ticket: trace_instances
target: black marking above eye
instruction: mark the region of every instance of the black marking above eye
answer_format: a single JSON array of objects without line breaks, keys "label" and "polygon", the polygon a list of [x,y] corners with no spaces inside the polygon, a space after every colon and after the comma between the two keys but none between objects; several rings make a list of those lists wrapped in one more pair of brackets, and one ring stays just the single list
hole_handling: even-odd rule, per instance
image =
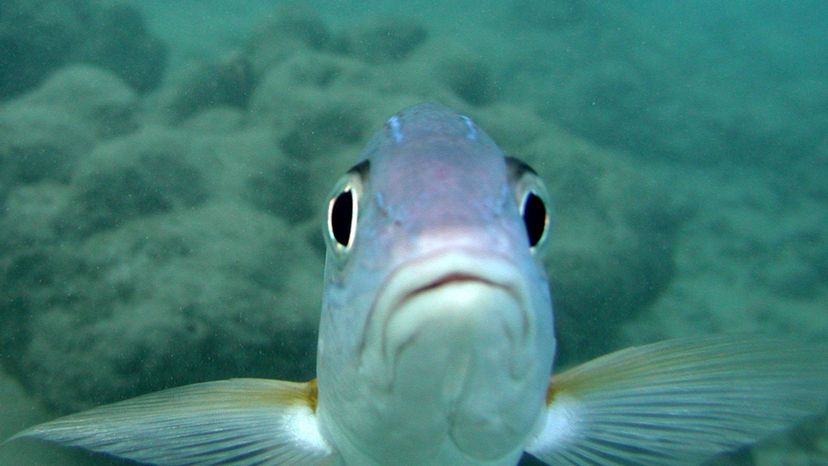
[{"label": "black marking above eye", "polygon": [[527,191],[520,210],[527,233],[529,241],[530,247],[536,247],[542,240],[548,224],[547,210],[543,199],[532,191]]},{"label": "black marking above eye", "polygon": [[329,227],[330,233],[336,242],[343,247],[349,247],[352,239],[352,232],[354,221],[355,211],[354,196],[350,187],[346,187],[341,193],[331,200],[331,205],[329,213]]}]

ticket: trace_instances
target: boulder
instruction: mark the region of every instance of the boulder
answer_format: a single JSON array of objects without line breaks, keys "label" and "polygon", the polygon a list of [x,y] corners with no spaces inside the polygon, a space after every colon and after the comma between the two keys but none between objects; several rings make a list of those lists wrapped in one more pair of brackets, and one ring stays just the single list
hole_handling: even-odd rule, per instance
[{"label": "boulder", "polygon": [[93,0],[4,0],[0,13],[0,100],[25,91],[37,85],[55,70],[69,63],[81,62],[95,64],[114,72],[140,93],[151,90],[159,86],[166,64],[167,48],[146,30],[143,18],[135,8],[119,2],[104,2]]},{"label": "boulder", "polygon": [[40,86],[8,103],[10,111],[18,109],[25,112],[27,108],[34,106],[47,108],[51,107],[51,112],[66,115],[81,119],[93,128],[97,138],[109,138],[129,133],[136,130],[139,124],[139,113],[140,105],[138,95],[121,79],[114,73],[101,68],[87,65],[69,65],[54,72]]}]

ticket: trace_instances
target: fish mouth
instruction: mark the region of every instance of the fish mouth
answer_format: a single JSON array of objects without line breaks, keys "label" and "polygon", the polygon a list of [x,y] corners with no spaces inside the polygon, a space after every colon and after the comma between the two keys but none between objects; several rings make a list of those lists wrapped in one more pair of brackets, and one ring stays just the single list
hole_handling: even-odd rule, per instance
[{"label": "fish mouth", "polygon": [[478,282],[490,286],[505,288],[505,287],[495,282],[490,281],[482,277],[466,273],[458,272],[450,272],[445,275],[409,292],[396,303],[398,306],[404,304],[420,294],[435,290],[440,287],[455,284],[474,282]]},{"label": "fish mouth", "polygon": [[[428,341],[444,350],[444,345],[476,351],[494,340],[510,349],[503,359],[512,378],[521,379],[530,365],[525,362],[527,350],[532,346],[534,323],[529,292],[524,275],[509,257],[495,253],[462,248],[453,248],[449,250],[438,250],[404,263],[392,271],[382,285],[372,305],[366,322],[360,349],[362,370],[379,385],[389,390],[394,384],[400,355],[418,342]],[[445,338],[433,335],[446,329]]]}]

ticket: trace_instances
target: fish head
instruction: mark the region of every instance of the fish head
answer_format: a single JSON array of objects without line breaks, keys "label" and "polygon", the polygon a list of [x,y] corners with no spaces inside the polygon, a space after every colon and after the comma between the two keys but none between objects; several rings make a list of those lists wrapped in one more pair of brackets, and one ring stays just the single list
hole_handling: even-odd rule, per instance
[{"label": "fish head", "polygon": [[[459,460],[473,458],[486,460],[514,454],[536,425],[555,353],[551,298],[541,259],[549,228],[548,198],[542,182],[526,164],[506,157],[496,145],[471,119],[438,105],[424,104],[407,109],[390,118],[364,151],[363,160],[344,176],[331,193],[325,230],[328,247],[317,362],[321,414],[333,436],[347,437],[361,451],[372,448],[370,438],[394,424],[408,445],[429,445],[456,450]],[[394,455],[403,447],[387,447]],[[368,455],[376,460],[383,452]]]}]

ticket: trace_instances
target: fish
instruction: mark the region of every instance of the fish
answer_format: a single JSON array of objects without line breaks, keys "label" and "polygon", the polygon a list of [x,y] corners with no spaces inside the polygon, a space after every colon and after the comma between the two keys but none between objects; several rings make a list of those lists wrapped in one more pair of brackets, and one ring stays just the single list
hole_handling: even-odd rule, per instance
[{"label": "fish", "polygon": [[505,154],[472,119],[438,104],[418,104],[391,116],[366,146],[358,163],[339,180],[328,199],[323,231],[327,247],[315,379],[303,382],[245,378],[199,383],[140,396],[49,421],[16,434],[11,440],[38,439],[156,465],[516,465],[526,453],[549,465],[687,465],[747,445],[824,411],[828,397],[828,350],[819,343],[757,335],[716,335],[670,340],[620,350],[563,371],[553,370],[556,350],[552,297],[543,261],[551,235],[552,206],[545,183],[529,165]]}]

